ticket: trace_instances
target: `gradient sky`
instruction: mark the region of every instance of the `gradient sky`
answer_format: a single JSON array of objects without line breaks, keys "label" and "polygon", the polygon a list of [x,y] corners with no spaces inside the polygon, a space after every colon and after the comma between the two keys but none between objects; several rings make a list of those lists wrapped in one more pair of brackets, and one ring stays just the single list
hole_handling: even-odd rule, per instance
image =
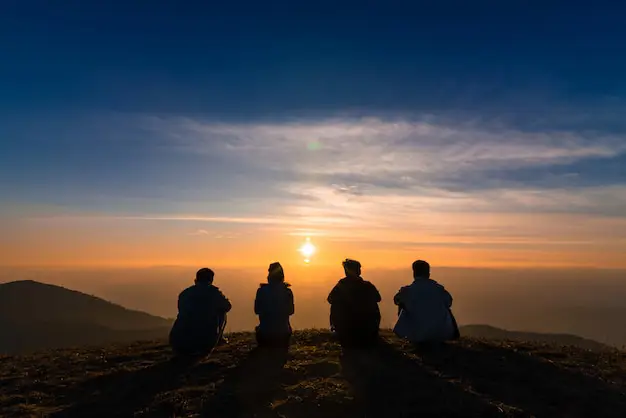
[{"label": "gradient sky", "polygon": [[344,256],[356,257],[371,266],[403,266],[420,257],[445,266],[581,266],[626,268],[626,27],[623,22],[626,5],[601,3],[501,1],[369,2],[238,2],[106,1],[2,1],[0,18],[0,265],[262,265],[274,260],[302,262],[296,250],[308,235],[319,248],[311,263],[336,265]]}]

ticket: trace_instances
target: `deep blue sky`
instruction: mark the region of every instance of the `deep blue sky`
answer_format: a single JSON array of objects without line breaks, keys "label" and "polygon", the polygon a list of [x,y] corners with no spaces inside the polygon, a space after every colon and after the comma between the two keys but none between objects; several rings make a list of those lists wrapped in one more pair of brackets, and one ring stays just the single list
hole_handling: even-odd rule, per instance
[{"label": "deep blue sky", "polygon": [[119,1],[100,2],[56,1],[4,1],[1,25],[0,107],[5,111],[59,108],[94,108],[123,111],[197,113],[242,118],[260,115],[270,117],[300,113],[322,114],[348,110],[368,112],[408,112],[474,108],[477,104],[498,108],[503,103],[525,107],[528,96],[541,96],[560,103],[594,103],[609,99],[621,99],[625,92],[626,48],[623,18],[626,6],[567,2],[475,1],[405,2],[318,2],[295,6],[292,2],[223,2]]},{"label": "deep blue sky", "polygon": [[[333,196],[347,195],[366,200],[373,212],[381,197],[409,199],[403,208],[473,212],[575,213],[614,217],[622,213],[626,180],[626,27],[624,2],[443,1],[433,2],[301,2],[38,1],[2,1],[0,13],[0,189],[4,211],[16,215],[25,210],[125,214],[205,214],[213,216],[332,216],[343,209]],[[444,196],[451,201],[426,203],[410,200],[421,196]]]}]

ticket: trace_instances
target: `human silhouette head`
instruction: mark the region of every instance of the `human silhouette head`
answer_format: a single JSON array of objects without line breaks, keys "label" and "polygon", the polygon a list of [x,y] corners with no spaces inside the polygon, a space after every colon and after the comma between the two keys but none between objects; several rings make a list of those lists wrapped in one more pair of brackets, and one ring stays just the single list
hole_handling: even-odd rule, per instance
[{"label": "human silhouette head", "polygon": [[412,265],[413,273],[413,277],[416,278],[429,278],[430,276],[430,266],[428,262],[421,260],[416,260]]},{"label": "human silhouette head", "polygon": [[361,266],[360,262],[355,260],[349,259],[345,259],[342,264],[343,265],[346,276],[351,277],[357,276],[355,277],[357,277],[361,275]]},{"label": "human silhouette head", "polygon": [[195,283],[205,283],[212,284],[214,279],[214,271],[208,268],[201,268],[201,269],[197,271],[196,276]]},{"label": "human silhouette head", "polygon": [[284,274],[284,270],[279,262],[274,262],[269,265],[268,272],[268,283],[284,283],[285,278]]}]

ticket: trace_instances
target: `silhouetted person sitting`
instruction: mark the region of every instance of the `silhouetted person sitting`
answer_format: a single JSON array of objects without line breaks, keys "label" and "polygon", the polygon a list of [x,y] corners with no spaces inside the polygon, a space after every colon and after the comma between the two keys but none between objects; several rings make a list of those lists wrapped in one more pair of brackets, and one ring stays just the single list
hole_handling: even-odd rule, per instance
[{"label": "silhouetted person sitting", "polygon": [[289,284],[285,282],[285,278],[283,269],[279,262],[270,264],[268,271],[267,283],[261,284],[256,294],[254,310],[259,317],[259,324],[256,328],[256,335],[257,341],[260,346],[288,346],[292,331],[289,318],[294,314],[294,297]]},{"label": "silhouetted person sitting", "polygon": [[452,297],[444,287],[430,278],[430,266],[426,261],[418,260],[412,264],[414,280],[411,285],[402,287],[394,298],[394,303],[398,305],[399,315],[394,331],[400,338],[405,338],[414,343],[431,342],[440,342],[458,338],[459,334],[458,327],[451,311]]},{"label": "silhouetted person sitting", "polygon": [[331,330],[336,333],[340,342],[344,346],[363,346],[372,345],[377,342],[381,317],[378,304],[381,300],[381,296],[375,286],[361,277],[361,264],[355,260],[346,259],[343,264],[346,277],[340,280],[330,293],[327,299],[331,306],[330,317]]},{"label": "silhouetted person sitting", "polygon": [[195,284],[181,292],[178,299],[178,315],[170,333],[170,344],[177,355],[204,355],[209,354],[221,339],[226,325],[226,313],[230,311],[231,304],[218,288],[213,286],[214,272],[207,268],[201,268],[196,274]]}]

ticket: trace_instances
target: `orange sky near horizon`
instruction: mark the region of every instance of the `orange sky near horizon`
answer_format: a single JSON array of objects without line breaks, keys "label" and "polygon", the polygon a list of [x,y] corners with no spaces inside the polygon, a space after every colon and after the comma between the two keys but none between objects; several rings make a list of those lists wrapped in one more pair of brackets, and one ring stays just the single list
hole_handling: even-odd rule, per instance
[{"label": "orange sky near horizon", "polygon": [[[3,229],[7,229],[0,242],[0,265],[32,267],[141,267],[175,265],[233,268],[266,266],[270,261],[281,261],[284,265],[305,266],[304,257],[297,251],[309,235],[317,250],[309,262],[314,266],[336,268],[345,257],[358,259],[369,268],[405,268],[416,259],[425,259],[437,266],[458,267],[576,267],[626,268],[626,243],[619,231],[624,225],[616,220],[583,217],[575,215],[516,217],[510,215],[486,216],[470,214],[448,217],[446,222],[432,223],[430,229],[419,228],[416,223],[407,221],[407,229],[370,227],[357,225],[348,227],[272,225],[241,222],[201,222],[181,220],[159,220],[82,217],[13,219],[12,223],[4,222]],[[466,227],[473,221],[475,225],[470,230]]]}]

